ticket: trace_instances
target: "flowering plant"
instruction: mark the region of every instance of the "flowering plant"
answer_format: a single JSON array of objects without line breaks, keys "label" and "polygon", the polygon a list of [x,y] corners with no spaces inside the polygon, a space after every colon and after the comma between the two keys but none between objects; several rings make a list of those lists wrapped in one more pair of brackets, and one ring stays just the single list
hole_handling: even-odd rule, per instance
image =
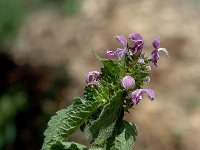
[{"label": "flowering plant", "polygon": [[[59,149],[66,150],[64,149],[83,150],[101,149],[112,150],[131,150],[137,135],[137,129],[135,124],[123,120],[124,112],[129,112],[129,109],[137,105],[142,100],[145,93],[149,96],[150,100],[155,100],[154,91],[151,89],[141,87],[151,81],[150,80],[151,69],[150,65],[151,61],[156,67],[159,59],[158,51],[163,51],[168,55],[166,48],[159,48],[160,41],[158,36],[155,38],[152,45],[154,49],[149,57],[145,57],[143,51],[144,41],[141,35],[137,33],[129,34],[131,44],[130,46],[125,37],[117,35],[114,37],[122,44],[122,48],[118,48],[114,51],[108,49],[106,53],[109,57],[109,59],[105,59],[101,58],[94,53],[97,59],[103,64],[103,68],[101,68],[101,73],[97,71],[91,71],[85,76],[86,86],[82,97],[76,97],[74,103],[68,107],[57,112],[55,116],[52,117],[48,124],[48,127],[44,133],[45,137],[44,143],[42,149],[46,150],[53,149]],[[73,142],[67,142],[68,137],[79,127],[90,141],[91,145],[89,148],[83,145]]]}]

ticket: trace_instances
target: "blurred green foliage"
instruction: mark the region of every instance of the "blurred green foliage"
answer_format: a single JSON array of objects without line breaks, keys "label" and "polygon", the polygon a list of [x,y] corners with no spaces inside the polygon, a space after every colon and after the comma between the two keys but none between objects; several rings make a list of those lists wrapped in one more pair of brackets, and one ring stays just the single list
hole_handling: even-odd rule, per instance
[{"label": "blurred green foliage", "polygon": [[[77,0],[0,0],[0,74],[1,79],[0,86],[0,149],[17,149],[24,144],[22,137],[20,137],[24,130],[29,131],[31,137],[25,137],[26,142],[29,141],[22,147],[34,147],[38,149],[41,145],[43,141],[43,131],[46,127],[46,123],[52,113],[57,110],[57,105],[63,98],[61,93],[69,85],[69,79],[63,67],[46,69],[40,67],[41,71],[37,71],[38,68],[34,69],[29,66],[17,66],[8,55],[2,56],[2,54],[6,54],[10,52],[9,50],[12,46],[20,30],[19,29],[22,24],[24,19],[33,13],[45,9],[52,9],[61,16],[66,17],[73,16],[79,9],[81,1]],[[41,81],[49,85],[43,90],[38,90],[37,85],[40,85]],[[9,73],[13,75],[15,81],[10,81]],[[47,77],[52,76],[52,80]],[[19,72],[15,70],[19,68]],[[55,74],[51,72],[56,72]]]},{"label": "blurred green foliage", "polygon": [[191,95],[193,96],[187,97],[183,100],[183,106],[185,110],[189,113],[195,112],[197,109],[198,107],[199,109],[200,104],[199,100],[199,96]]},{"label": "blurred green foliage", "polygon": [[82,1],[74,0],[58,0],[60,1],[54,0],[29,0],[25,1],[21,0],[0,0],[0,47],[3,48],[8,48],[12,45],[12,41],[16,36],[17,32],[22,20],[25,16],[31,12],[37,11],[37,10],[46,8],[47,7],[53,8],[57,10],[60,15],[65,16],[73,16],[79,9],[81,2]]},{"label": "blurred green foliage", "polygon": [[27,98],[26,93],[22,91],[19,88],[18,90],[14,89],[12,90],[7,91],[2,95],[0,97],[0,140],[0,149],[6,144],[10,144],[14,141],[16,133],[16,129],[14,123],[14,119],[16,115],[19,110],[23,110],[27,102]]},{"label": "blurred green foliage", "polygon": [[0,0],[0,46],[2,47],[9,46],[10,42],[8,42],[14,38],[21,21],[23,16],[24,11],[22,3],[21,4],[20,0]]}]

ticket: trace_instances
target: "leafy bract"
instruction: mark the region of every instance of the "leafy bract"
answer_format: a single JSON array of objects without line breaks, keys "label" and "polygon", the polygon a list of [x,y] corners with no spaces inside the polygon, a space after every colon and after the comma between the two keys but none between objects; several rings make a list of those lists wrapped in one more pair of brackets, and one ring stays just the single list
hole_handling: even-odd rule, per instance
[{"label": "leafy bract", "polygon": [[121,91],[120,89],[108,102],[103,108],[103,109],[98,119],[93,122],[92,123],[86,131],[86,136],[87,136],[92,140],[93,144],[93,146],[97,146],[104,147],[105,144],[107,139],[111,136],[113,131],[115,127],[115,124],[120,115],[120,113],[124,113],[125,112],[121,112],[122,108],[123,101],[121,100],[123,93],[122,89]]}]

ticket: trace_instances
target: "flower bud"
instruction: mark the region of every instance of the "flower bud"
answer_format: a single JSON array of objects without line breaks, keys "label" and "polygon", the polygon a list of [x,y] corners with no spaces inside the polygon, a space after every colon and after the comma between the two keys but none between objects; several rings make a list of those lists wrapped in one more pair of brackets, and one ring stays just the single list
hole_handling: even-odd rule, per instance
[{"label": "flower bud", "polygon": [[150,77],[148,75],[146,78],[145,76],[144,83],[149,83],[150,81]]},{"label": "flower bud", "polygon": [[147,66],[145,67],[147,71],[151,71],[151,66]]},{"label": "flower bud", "polygon": [[133,87],[134,85],[135,87],[135,82],[134,78],[133,78],[130,76],[125,76],[122,80],[121,84],[124,89],[129,89]]},{"label": "flower bud", "polygon": [[89,85],[98,85],[99,83],[100,77],[100,73],[97,71],[93,71],[89,72],[85,77],[85,80],[88,86]]},{"label": "flower bud", "polygon": [[140,58],[140,60],[139,58],[137,63],[140,64],[144,64],[144,59]]},{"label": "flower bud", "polygon": [[114,56],[115,54],[115,52],[110,50],[107,50],[106,54],[109,56]]}]

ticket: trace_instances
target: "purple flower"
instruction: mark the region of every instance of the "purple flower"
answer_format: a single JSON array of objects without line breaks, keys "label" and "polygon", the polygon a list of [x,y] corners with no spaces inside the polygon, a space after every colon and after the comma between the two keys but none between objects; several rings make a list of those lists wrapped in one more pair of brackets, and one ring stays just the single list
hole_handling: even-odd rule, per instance
[{"label": "purple flower", "polygon": [[151,66],[147,66],[145,67],[147,71],[151,71]]},{"label": "purple flower", "polygon": [[124,89],[129,89],[133,87],[134,85],[135,87],[135,81],[133,77],[129,76],[125,76],[122,80],[121,84]]},{"label": "purple flower", "polygon": [[144,62],[145,64],[144,59],[140,58],[141,59],[138,59],[137,63],[140,64],[144,64]]},{"label": "purple flower", "polygon": [[155,38],[152,44],[153,46],[156,50],[158,49],[160,44],[160,40],[159,36]]},{"label": "purple flower", "polygon": [[158,50],[154,50],[151,54],[151,59],[154,65],[157,67],[157,63],[159,59],[160,58],[158,54]]},{"label": "purple flower", "polygon": [[117,58],[120,60],[125,54],[126,53],[126,49],[117,48],[116,51]]},{"label": "purple flower", "polygon": [[125,55],[127,46],[127,41],[125,37],[123,36],[116,35],[115,37],[123,46],[123,48],[118,48],[116,49],[116,53],[117,57],[119,60]]},{"label": "purple flower", "polygon": [[146,78],[145,76],[144,83],[146,83],[146,84],[150,82],[150,77],[148,75]]},{"label": "purple flower", "polygon": [[88,86],[89,85],[98,85],[99,83],[100,77],[100,73],[97,71],[91,71],[90,73],[89,71],[87,75],[85,75],[85,80]]},{"label": "purple flower", "polygon": [[130,48],[131,53],[134,54],[135,52],[135,51],[140,54],[141,54],[144,44],[144,42],[142,36],[138,33],[132,33],[134,34],[130,34],[129,37],[130,40],[134,41],[134,46]]},{"label": "purple flower", "polygon": [[110,50],[107,50],[106,54],[109,56],[114,56],[115,54],[115,52]]},{"label": "purple flower", "polygon": [[168,51],[164,48],[159,48],[160,42],[160,41],[159,37],[156,37],[153,42],[152,44],[154,48],[154,49],[151,54],[151,57],[150,58],[154,65],[157,67],[157,63],[160,57],[158,53],[160,51],[166,52],[165,53],[168,57]]},{"label": "purple flower", "polygon": [[132,103],[134,104],[138,104],[141,99],[143,99],[143,94],[146,93],[147,93],[150,99],[153,100],[155,99],[154,92],[152,89],[139,89],[135,90],[135,91],[131,93]]}]

